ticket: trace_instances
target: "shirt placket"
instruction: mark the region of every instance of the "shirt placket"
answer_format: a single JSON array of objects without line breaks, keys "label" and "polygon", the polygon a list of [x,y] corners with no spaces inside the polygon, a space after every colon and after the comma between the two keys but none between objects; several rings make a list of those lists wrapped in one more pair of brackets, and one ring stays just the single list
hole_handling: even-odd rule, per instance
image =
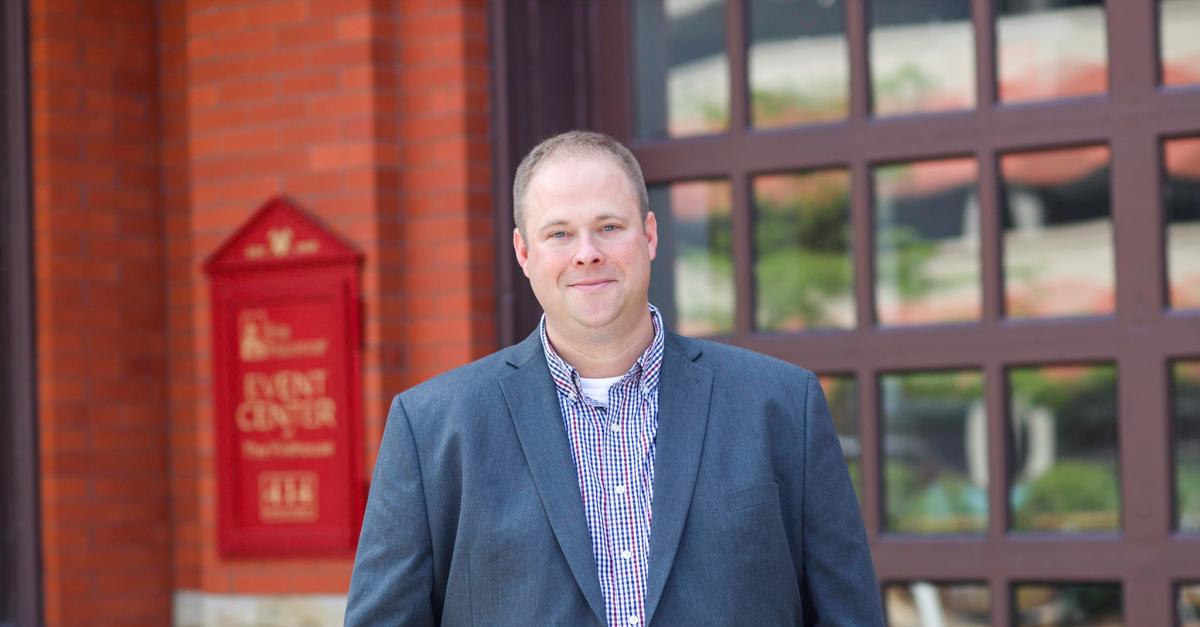
[{"label": "shirt placket", "polygon": [[636,519],[639,514],[634,498],[633,471],[637,466],[636,451],[630,449],[629,438],[636,435],[630,422],[635,398],[630,392],[631,380],[623,380],[610,390],[605,436],[607,468],[605,473],[608,478],[604,496],[610,505],[605,523],[611,544],[608,548],[614,579],[610,588],[615,593],[614,606],[610,622],[626,625],[639,625],[642,619],[638,601],[638,586],[637,561],[640,556]]}]

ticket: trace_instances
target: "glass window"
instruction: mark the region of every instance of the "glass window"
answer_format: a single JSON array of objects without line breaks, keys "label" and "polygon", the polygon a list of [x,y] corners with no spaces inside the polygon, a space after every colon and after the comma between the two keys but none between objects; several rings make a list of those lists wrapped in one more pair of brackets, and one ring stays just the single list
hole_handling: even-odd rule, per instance
[{"label": "glass window", "polygon": [[953,533],[981,533],[987,528],[987,434],[982,375],[979,371],[941,371],[889,374],[881,376],[880,390],[885,452],[884,474],[886,525],[887,531],[920,534]]},{"label": "glass window", "polygon": [[650,203],[658,222],[659,246],[651,278],[650,293],[652,301],[660,308],[668,324],[677,332],[687,335],[715,335],[732,332],[735,298],[732,262],[731,189],[728,180],[701,180],[649,186]]},{"label": "glass window", "polygon": [[848,375],[822,375],[819,379],[829,405],[834,424],[854,488],[861,502],[861,441],[860,437],[857,387],[855,377]]},{"label": "glass window", "polygon": [[1200,360],[1175,362],[1172,368],[1172,401],[1175,455],[1175,476],[1177,523],[1180,530],[1193,532],[1200,531]]},{"label": "glass window", "polygon": [[1003,259],[1006,315],[1017,318],[1108,314],[1113,311],[1115,299],[1115,267],[1109,177],[1110,149],[1106,146],[1084,147],[1003,155],[1000,162],[1004,188],[1002,221],[1004,228]]},{"label": "glass window", "polygon": [[934,583],[923,581],[893,583],[885,585],[885,602],[888,626],[893,627],[986,627],[990,625],[991,600],[988,585],[981,583]]},{"label": "glass window", "polygon": [[1013,441],[1010,470],[1010,507],[1013,529],[1018,531],[1055,532],[1117,531],[1120,527],[1120,508],[1117,429],[1116,369],[1106,364],[1014,368],[1008,372],[1009,396],[1008,412]]},{"label": "glass window", "polygon": [[637,136],[655,138],[684,136],[720,132],[728,129],[730,96],[728,59],[725,40],[725,0],[640,0],[633,3],[633,29],[634,45],[633,70],[635,85],[635,123]]},{"label": "glass window", "polygon": [[922,324],[979,320],[981,309],[979,234],[979,207],[976,185],[978,170],[976,161],[972,157],[881,166],[874,169],[874,243],[876,318],[883,325]]},{"label": "glass window", "polygon": [[760,129],[839,120],[847,117],[849,84],[849,66],[845,28],[845,10],[841,0],[751,0],[749,4],[750,40],[748,63],[749,94],[752,124]]},{"label": "glass window", "polygon": [[997,61],[999,77],[999,99],[1003,102],[1018,102],[1100,94],[1108,90],[1106,22],[1103,0],[997,0]]},{"label": "glass window", "polygon": [[759,176],[753,180],[755,235],[756,322],[759,329],[773,331],[793,331],[816,328],[853,328],[855,320],[855,308],[850,240],[849,173],[842,169],[793,174]]},{"label": "glass window", "polygon": [[1162,81],[1164,85],[1172,86],[1194,84],[1200,83],[1200,37],[1195,36],[1200,30],[1200,0],[1159,0],[1159,37]]},{"label": "glass window", "polygon": [[1043,584],[1028,583],[1014,585],[1014,611],[1013,624],[1020,627],[1119,627],[1123,625],[1123,604],[1120,585],[1115,583]]},{"label": "glass window", "polygon": [[[1170,306],[1176,308],[1200,308],[1200,137],[1170,140],[1165,143],[1165,184],[1167,264]],[[1199,35],[1194,40],[1200,41]]]},{"label": "glass window", "polygon": [[1200,584],[1196,583],[1191,583],[1179,586],[1178,607],[1178,620],[1180,627],[1200,627]]},{"label": "glass window", "polygon": [[969,2],[946,2],[942,0],[870,0],[870,19],[869,54],[873,113],[877,116],[969,109],[975,106],[975,64],[974,41]]}]

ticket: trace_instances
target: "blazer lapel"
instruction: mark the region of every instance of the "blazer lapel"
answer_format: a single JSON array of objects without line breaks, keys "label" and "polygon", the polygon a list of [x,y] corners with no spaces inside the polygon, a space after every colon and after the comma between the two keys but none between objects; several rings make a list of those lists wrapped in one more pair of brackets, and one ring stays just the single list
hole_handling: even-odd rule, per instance
[{"label": "blazer lapel", "polygon": [[600,623],[606,623],[605,602],[601,591],[576,473],[555,388],[544,355],[537,331],[516,347],[508,362],[517,369],[500,378],[500,384],[531,474],[559,545],[580,588]]},{"label": "blazer lapel", "polygon": [[694,489],[708,417],[713,374],[711,369],[694,363],[701,351],[695,344],[672,334],[667,335],[659,384],[659,411],[652,509],[652,519],[648,566],[645,622],[649,624],[663,592],[679,543]]}]

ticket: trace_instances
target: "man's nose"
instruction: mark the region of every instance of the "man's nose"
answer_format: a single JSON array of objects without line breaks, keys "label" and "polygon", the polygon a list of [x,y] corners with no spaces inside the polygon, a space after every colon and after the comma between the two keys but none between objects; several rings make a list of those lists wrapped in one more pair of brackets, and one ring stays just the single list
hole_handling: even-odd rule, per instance
[{"label": "man's nose", "polygon": [[574,254],[573,263],[578,266],[584,266],[603,262],[604,256],[593,235],[589,233],[584,233],[578,239],[578,246]]}]

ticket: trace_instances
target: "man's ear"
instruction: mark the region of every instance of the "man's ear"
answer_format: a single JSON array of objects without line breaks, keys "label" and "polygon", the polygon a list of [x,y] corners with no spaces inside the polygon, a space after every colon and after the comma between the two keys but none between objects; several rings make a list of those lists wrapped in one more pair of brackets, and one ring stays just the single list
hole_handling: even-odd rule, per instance
[{"label": "man's ear", "polygon": [[518,264],[522,269],[524,274],[528,279],[529,275],[527,270],[528,252],[528,247],[518,228],[514,228],[513,233],[513,245],[516,259]]},{"label": "man's ear", "polygon": [[652,212],[648,212],[644,224],[644,231],[647,238],[648,251],[650,260],[655,260],[658,241],[656,215]]}]

